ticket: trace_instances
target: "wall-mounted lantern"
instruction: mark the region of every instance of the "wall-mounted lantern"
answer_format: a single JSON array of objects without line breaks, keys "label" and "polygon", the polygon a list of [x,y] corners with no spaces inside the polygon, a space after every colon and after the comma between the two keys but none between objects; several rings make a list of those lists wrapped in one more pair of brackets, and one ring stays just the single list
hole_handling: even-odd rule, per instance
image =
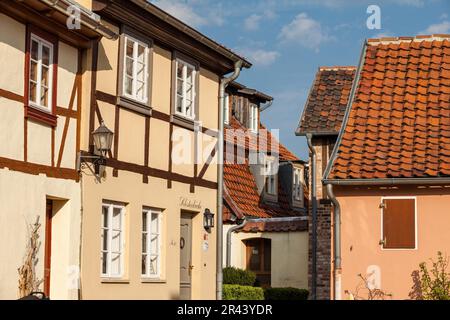
[{"label": "wall-mounted lantern", "polygon": [[204,214],[204,227],[209,233],[214,226],[214,213],[212,213],[209,209],[205,209]]},{"label": "wall-mounted lantern", "polygon": [[[111,151],[114,133],[106,127],[103,120],[100,125],[92,134],[94,142],[95,150],[99,153],[94,155],[80,153],[78,158],[77,169],[80,172],[85,164],[95,175],[100,182],[101,175],[100,172],[100,167],[106,165],[106,156]],[[94,169],[93,170],[89,164],[89,163],[93,163]]]}]

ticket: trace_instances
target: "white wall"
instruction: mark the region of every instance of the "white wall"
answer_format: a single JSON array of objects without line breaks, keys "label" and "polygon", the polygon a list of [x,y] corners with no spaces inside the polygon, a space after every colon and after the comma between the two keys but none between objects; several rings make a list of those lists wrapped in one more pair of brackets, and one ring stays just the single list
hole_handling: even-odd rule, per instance
[{"label": "white wall", "polygon": [[[246,269],[246,248],[243,241],[247,239],[256,238],[262,238],[271,239],[272,243],[271,255],[271,287],[287,287],[308,288],[308,231],[302,232],[281,232],[277,233],[273,232],[255,233],[232,233],[231,258],[231,265],[242,269]],[[226,236],[227,232],[233,225],[224,225],[224,239],[223,262],[224,268],[226,265]]]},{"label": "white wall", "polygon": [[38,264],[36,270],[39,278],[43,278],[45,239],[45,228],[46,198],[58,199],[55,203],[53,225],[53,236],[51,294],[51,299],[77,299],[77,290],[70,288],[69,280],[71,268],[78,265],[80,214],[80,186],[75,181],[49,178],[43,175],[33,175],[1,169],[0,174],[0,202],[1,206],[0,223],[0,241],[2,248],[0,252],[0,299],[18,299],[18,274],[17,269],[22,265],[29,239],[28,232],[28,225],[34,223],[38,215],[41,223],[40,236],[41,245],[38,254]]}]

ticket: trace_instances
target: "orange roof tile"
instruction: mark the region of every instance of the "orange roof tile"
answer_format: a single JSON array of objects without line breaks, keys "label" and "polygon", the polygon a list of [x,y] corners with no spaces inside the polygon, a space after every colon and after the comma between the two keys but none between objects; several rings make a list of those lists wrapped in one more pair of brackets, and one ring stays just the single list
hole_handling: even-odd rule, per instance
[{"label": "orange roof tile", "polygon": [[[450,133],[450,105],[449,101],[450,87],[450,62],[450,46],[449,35],[423,36],[411,38],[373,39],[368,40],[353,102],[348,113],[348,120],[337,146],[337,152],[327,179],[416,178],[450,176],[449,166],[443,159],[447,159]],[[388,60],[395,56],[396,62]]]},{"label": "orange roof tile", "polygon": [[342,123],[356,69],[355,67],[349,66],[336,66],[334,67],[320,67],[316,75],[315,81],[307,100],[297,132],[297,134],[316,133],[338,133]]}]

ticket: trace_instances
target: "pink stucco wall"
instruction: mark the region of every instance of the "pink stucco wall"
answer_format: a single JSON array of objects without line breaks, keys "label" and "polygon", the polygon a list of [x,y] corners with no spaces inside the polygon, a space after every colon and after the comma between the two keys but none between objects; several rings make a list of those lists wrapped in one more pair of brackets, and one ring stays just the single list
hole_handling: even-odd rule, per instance
[{"label": "pink stucco wall", "polygon": [[[347,300],[349,296],[345,291],[355,292],[361,283],[358,274],[366,275],[370,266],[376,266],[372,270],[379,269],[379,283],[384,291],[393,295],[393,299],[408,299],[414,284],[412,273],[419,269],[419,264],[437,256],[437,251],[441,251],[445,254],[450,255],[450,187],[418,187],[386,188],[370,187],[372,189],[341,187],[336,189],[336,195],[341,205],[342,219],[341,229],[342,239],[342,298]],[[416,197],[417,215],[417,250],[383,250],[379,244],[382,237],[380,204],[383,197]],[[367,297],[367,291],[361,290],[360,295]]]}]

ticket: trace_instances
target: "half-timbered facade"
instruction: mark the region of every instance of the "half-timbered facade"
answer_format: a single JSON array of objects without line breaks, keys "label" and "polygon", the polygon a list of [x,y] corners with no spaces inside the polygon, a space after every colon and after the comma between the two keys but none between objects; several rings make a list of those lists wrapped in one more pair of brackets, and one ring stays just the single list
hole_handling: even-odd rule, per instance
[{"label": "half-timbered facade", "polygon": [[[128,1],[91,1],[92,9],[101,16],[109,28],[120,35],[117,40],[102,39],[92,47],[92,58],[88,62],[91,71],[89,92],[85,96],[86,111],[82,117],[82,131],[81,148],[84,155],[95,152],[92,132],[102,122],[114,132],[113,147],[106,160],[105,172],[100,183],[86,175],[83,179],[83,230],[81,272],[82,273],[82,299],[214,299],[216,290],[216,229],[212,228],[209,232],[204,229],[204,211],[217,212],[217,165],[208,163],[215,158],[219,113],[219,85],[223,76],[234,70],[234,64],[242,59],[144,0]],[[244,67],[250,67],[249,63],[244,60]]]},{"label": "half-timbered facade", "polygon": [[[98,17],[73,2],[61,1],[52,7],[49,1],[27,0],[23,1],[0,1],[0,8],[0,131],[0,201],[1,205],[0,224],[0,299],[16,299],[19,295],[19,278],[18,269],[25,264],[29,249],[31,225],[40,223],[37,251],[33,261],[36,279],[44,282],[38,287],[53,299],[74,299],[78,298],[81,192],[76,164],[81,139],[81,114],[83,97],[84,67],[88,48],[92,40],[103,36],[114,37],[113,33],[102,26]],[[80,13],[81,26],[70,31],[65,24],[68,18],[67,7],[73,4]]]}]

